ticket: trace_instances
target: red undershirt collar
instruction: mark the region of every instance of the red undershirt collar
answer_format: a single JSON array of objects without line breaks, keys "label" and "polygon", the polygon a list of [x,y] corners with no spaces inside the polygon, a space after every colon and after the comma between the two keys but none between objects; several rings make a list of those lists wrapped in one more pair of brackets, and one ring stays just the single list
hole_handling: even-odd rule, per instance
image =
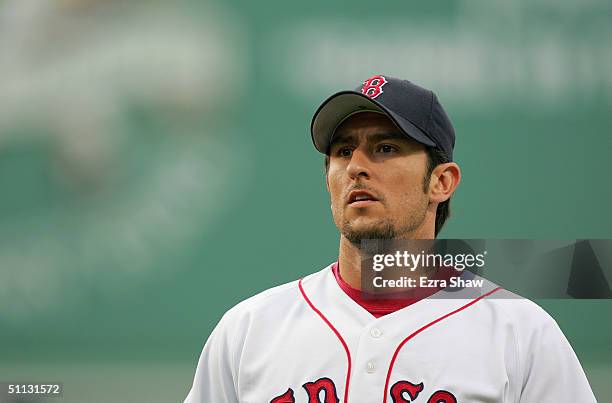
[{"label": "red undershirt collar", "polygon": [[[339,263],[335,262],[332,266],[332,272],[340,288],[355,302],[375,317],[378,318],[406,307],[439,291],[441,288],[422,288],[418,290],[414,297],[406,297],[406,292],[399,292],[396,294],[390,294],[391,298],[381,298],[352,287],[341,278],[339,268]],[[445,270],[442,276],[436,276],[436,278],[449,278],[458,273],[454,270]],[[403,297],[398,295],[403,293]]]}]

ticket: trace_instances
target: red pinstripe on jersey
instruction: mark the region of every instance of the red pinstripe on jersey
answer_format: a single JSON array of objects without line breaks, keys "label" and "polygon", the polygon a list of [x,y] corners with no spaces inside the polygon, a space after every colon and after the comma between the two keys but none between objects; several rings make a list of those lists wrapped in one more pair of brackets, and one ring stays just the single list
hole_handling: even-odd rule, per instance
[{"label": "red pinstripe on jersey", "polygon": [[320,310],[315,307],[306,294],[303,288],[302,283],[302,279],[300,279],[298,284],[301,293],[303,297],[312,310],[317,313],[317,314],[327,325],[335,334],[343,346],[347,356],[348,365],[347,372],[343,402],[348,403],[348,393],[350,380],[351,368],[351,355],[348,346],[343,338],[339,332],[323,314]]},{"label": "red pinstripe on jersey", "polygon": [[[459,308],[444,315],[423,326],[404,339],[398,346],[395,351],[390,363],[386,378],[384,392],[383,403],[387,403],[387,393],[390,379],[394,364],[400,351],[405,344],[416,336],[430,327],[453,315],[457,314],[496,292],[502,289],[498,287],[490,291],[464,305]],[[337,337],[342,345],[346,353],[348,364],[343,402],[348,403],[348,393],[350,381],[351,365],[351,355],[347,344],[340,333],[318,308],[316,308],[306,294],[302,285],[302,278],[298,283],[299,289],[303,297],[309,306],[324,322],[333,332]]]},{"label": "red pinstripe on jersey", "polygon": [[415,331],[403,340],[398,346],[395,351],[391,361],[389,367],[386,378],[384,392],[383,403],[387,403],[387,392],[391,375],[392,370],[398,355],[402,347],[409,341],[423,331],[441,321],[457,313],[462,311],[494,293],[500,290],[502,287],[498,287],[490,291],[477,298],[457,309],[440,317]]}]

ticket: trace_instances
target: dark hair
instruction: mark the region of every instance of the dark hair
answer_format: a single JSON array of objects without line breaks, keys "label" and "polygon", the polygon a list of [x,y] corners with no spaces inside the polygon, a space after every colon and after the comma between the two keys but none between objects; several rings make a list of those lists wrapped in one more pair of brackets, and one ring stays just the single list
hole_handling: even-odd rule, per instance
[{"label": "dark hair", "polygon": [[[428,180],[436,166],[450,161],[447,155],[441,150],[435,147],[426,147],[426,151],[428,156],[428,161],[427,168],[423,183],[424,192],[427,192],[429,188],[429,182]],[[436,237],[444,225],[450,214],[450,197],[449,199],[438,204],[436,212],[435,227],[435,237]],[[325,155],[325,173],[327,174],[329,167],[329,155]]]}]

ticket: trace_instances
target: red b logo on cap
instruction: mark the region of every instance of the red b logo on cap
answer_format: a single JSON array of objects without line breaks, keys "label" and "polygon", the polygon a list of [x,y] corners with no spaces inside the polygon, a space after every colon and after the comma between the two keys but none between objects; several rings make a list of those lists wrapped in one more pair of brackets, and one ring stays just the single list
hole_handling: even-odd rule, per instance
[{"label": "red b logo on cap", "polygon": [[365,81],[363,86],[361,92],[371,98],[375,98],[383,93],[383,88],[382,90],[383,85],[387,83],[387,81],[382,75],[376,75],[369,78]]}]

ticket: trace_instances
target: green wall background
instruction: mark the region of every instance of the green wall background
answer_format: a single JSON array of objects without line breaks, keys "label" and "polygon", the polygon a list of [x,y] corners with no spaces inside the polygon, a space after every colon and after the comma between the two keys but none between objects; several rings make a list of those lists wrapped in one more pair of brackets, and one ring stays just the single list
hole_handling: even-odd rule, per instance
[{"label": "green wall background", "polygon": [[[453,215],[441,236],[449,238],[520,238],[543,239],[611,238],[609,152],[612,147],[612,50],[612,3],[605,1],[461,1],[409,3],[404,1],[332,3],[318,0],[303,3],[230,1],[129,4],[98,1],[51,2],[27,9],[22,1],[0,2],[0,106],[0,380],[55,380],[65,382],[64,402],[182,401],[189,389],[200,349],[221,315],[234,304],[262,290],[318,270],[336,258],[338,240],[324,186],[323,161],[311,145],[309,130],[311,115],[322,100],[336,90],[353,87],[374,72],[407,78],[435,90],[455,123],[457,134],[456,156],[465,177],[453,201]],[[553,300],[538,302],[557,319],[579,356],[600,402],[612,400],[611,301]]]}]

